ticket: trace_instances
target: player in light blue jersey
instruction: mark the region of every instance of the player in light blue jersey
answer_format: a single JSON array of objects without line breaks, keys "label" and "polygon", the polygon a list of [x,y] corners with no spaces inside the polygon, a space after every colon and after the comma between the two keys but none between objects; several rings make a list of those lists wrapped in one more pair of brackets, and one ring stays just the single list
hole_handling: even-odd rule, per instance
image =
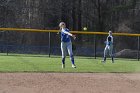
[{"label": "player in light blue jersey", "polygon": [[106,41],[105,40],[106,46],[104,50],[104,58],[102,62],[106,62],[106,56],[109,51],[109,54],[112,59],[112,63],[114,63],[113,52],[112,54],[113,48],[113,40],[112,31],[108,31],[110,32],[107,34],[109,34]]},{"label": "player in light blue jersey", "polygon": [[63,22],[62,21],[59,25],[61,33],[61,45],[62,59],[62,68],[65,68],[65,60],[67,51],[68,51],[70,58],[70,59],[72,63],[72,67],[75,68],[76,68],[76,66],[74,62],[74,56],[72,50],[72,45],[70,37],[73,37],[75,39],[76,38],[75,35],[74,35],[70,33],[68,28],[66,28],[66,24]]}]

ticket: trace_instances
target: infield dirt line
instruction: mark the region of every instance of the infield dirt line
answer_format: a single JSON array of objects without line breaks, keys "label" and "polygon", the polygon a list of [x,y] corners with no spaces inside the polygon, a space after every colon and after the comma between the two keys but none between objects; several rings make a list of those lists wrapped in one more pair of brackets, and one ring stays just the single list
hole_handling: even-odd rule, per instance
[{"label": "infield dirt line", "polygon": [[140,91],[140,87],[139,89],[140,83],[140,73],[0,73],[0,93],[43,93],[139,93]]}]

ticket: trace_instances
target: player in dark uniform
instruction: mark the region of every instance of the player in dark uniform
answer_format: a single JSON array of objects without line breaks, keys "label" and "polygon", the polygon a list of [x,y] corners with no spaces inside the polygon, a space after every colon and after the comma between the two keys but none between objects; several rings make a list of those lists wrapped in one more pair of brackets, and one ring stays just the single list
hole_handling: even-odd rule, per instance
[{"label": "player in dark uniform", "polygon": [[102,62],[104,62],[105,64],[106,60],[106,56],[109,51],[109,54],[112,59],[112,63],[114,63],[114,59],[112,51],[113,51],[113,40],[112,31],[108,31],[110,32],[107,34],[109,34],[106,41],[105,40],[106,46],[104,50],[104,58]]}]

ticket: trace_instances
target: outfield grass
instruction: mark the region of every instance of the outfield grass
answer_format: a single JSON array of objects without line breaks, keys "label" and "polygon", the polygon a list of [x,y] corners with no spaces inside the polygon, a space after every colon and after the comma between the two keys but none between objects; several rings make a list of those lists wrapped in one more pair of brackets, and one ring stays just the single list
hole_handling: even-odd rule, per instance
[{"label": "outfield grass", "polygon": [[140,61],[138,61],[135,59],[127,59],[117,58],[115,59],[115,63],[111,63],[111,61],[109,58],[105,64],[101,63],[101,58],[94,59],[94,57],[75,57],[75,62],[77,66],[77,68],[75,69],[71,67],[71,63],[68,57],[66,59],[66,68],[64,69],[61,68],[61,57],[57,56],[50,57],[50,58],[44,55],[45,56],[32,56],[28,55],[24,56],[25,55],[21,55],[15,56],[17,55],[13,55],[9,56],[0,56],[0,72],[111,72],[140,72]]}]

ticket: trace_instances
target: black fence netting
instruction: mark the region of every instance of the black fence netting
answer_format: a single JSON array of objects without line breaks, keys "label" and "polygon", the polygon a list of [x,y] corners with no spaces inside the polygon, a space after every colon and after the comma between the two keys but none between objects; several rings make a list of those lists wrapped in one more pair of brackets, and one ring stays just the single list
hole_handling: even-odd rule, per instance
[{"label": "black fence netting", "polygon": [[[0,51],[3,55],[8,54],[12,55],[13,54],[37,54],[50,55],[48,56],[55,55],[61,55],[61,41],[60,34],[48,32],[25,32],[7,31],[1,31],[0,34]],[[108,35],[86,34],[76,34],[76,39],[71,38],[72,42],[73,50],[75,56],[81,56],[98,57],[103,57],[104,49],[106,45],[105,42]],[[139,44],[140,44],[139,40],[139,36],[125,36],[113,35],[113,54],[115,57],[124,58],[138,58],[139,60]]]}]

